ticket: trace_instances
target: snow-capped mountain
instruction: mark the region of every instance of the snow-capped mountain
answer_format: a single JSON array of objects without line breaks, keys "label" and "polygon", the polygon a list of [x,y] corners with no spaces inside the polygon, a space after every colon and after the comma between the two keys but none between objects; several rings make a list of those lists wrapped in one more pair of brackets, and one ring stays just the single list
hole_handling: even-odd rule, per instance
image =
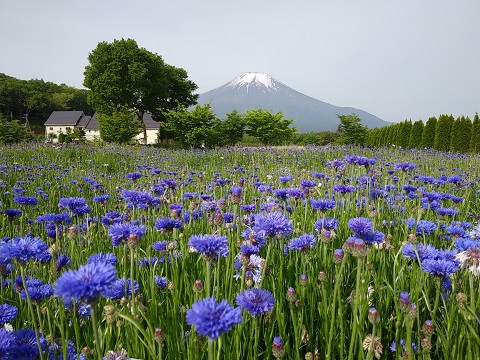
[{"label": "snow-capped mountain", "polygon": [[370,128],[383,127],[391,124],[377,117],[362,110],[350,107],[340,107],[312,98],[293,89],[265,73],[247,72],[237,77],[224,85],[199,95],[198,104],[202,105],[210,102],[212,108],[219,118],[225,118],[225,114],[236,110],[242,114],[251,109],[260,109],[269,110],[274,113],[281,111],[285,118],[294,120],[293,125],[301,132],[335,131],[340,123],[337,114],[341,115],[355,113],[362,119],[362,123]]}]

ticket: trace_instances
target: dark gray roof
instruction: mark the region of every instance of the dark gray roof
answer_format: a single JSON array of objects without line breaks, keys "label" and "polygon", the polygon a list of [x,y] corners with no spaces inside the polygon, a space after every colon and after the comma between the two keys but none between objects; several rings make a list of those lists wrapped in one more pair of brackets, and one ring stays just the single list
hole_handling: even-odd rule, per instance
[{"label": "dark gray roof", "polygon": [[146,129],[158,130],[159,128],[159,123],[155,121],[152,117],[151,113],[145,113],[143,117],[143,120],[146,126]]},{"label": "dark gray roof", "polygon": [[99,130],[99,126],[97,118],[98,114],[96,111],[89,121],[85,128],[85,130]]},{"label": "dark gray roof", "polygon": [[79,121],[84,115],[83,111],[54,111],[47,120],[44,125],[46,126],[51,125],[55,125],[76,126]]},{"label": "dark gray roof", "polygon": [[86,128],[85,127],[89,122],[91,118],[90,116],[83,116],[77,124],[76,127],[82,128]]},{"label": "dark gray roof", "polygon": [[[64,125],[68,126],[69,125],[83,128],[86,130],[99,130],[99,126],[97,118],[98,114],[96,111],[92,117],[84,115],[82,111],[54,111],[47,120],[44,125]],[[151,113],[144,113],[143,119],[147,129],[159,130],[159,123],[155,121],[152,117]]]}]

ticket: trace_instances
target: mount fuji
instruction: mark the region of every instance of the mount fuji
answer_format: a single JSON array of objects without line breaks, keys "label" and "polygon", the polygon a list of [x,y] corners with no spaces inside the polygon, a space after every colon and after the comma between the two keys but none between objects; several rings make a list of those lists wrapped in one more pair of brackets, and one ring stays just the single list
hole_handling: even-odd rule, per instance
[{"label": "mount fuji", "polygon": [[340,123],[337,115],[346,115],[354,113],[362,119],[362,123],[370,128],[376,128],[390,125],[390,123],[362,110],[351,107],[338,107],[303,94],[293,89],[265,73],[248,72],[238,76],[231,81],[217,88],[199,95],[198,104],[203,105],[209,102],[213,111],[221,118],[225,118],[226,114],[236,110],[240,113],[244,113],[248,110],[255,109],[262,109],[272,111],[273,113],[282,112],[285,118],[295,120],[292,124],[301,132],[335,131]]}]

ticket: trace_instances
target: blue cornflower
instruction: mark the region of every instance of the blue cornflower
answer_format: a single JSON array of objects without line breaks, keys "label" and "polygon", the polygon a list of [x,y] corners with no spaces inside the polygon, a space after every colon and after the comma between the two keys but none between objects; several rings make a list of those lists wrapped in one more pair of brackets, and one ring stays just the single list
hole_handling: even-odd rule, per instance
[{"label": "blue cornflower", "polygon": [[[11,350],[12,359],[38,359],[40,355],[35,333],[35,331],[31,329],[21,329],[13,332],[14,340],[14,345]],[[46,350],[47,343],[45,338],[42,336],[40,336],[40,346],[43,352]]]},{"label": "blue cornflower", "polygon": [[14,197],[13,201],[18,204],[22,205],[33,206],[38,204],[38,199],[35,197],[30,197],[18,195]]},{"label": "blue cornflower", "polygon": [[250,255],[258,255],[260,251],[260,248],[255,245],[251,244],[241,244],[240,247],[240,251],[242,255],[247,257],[250,258]]},{"label": "blue cornflower", "polygon": [[[111,299],[115,300],[116,299],[120,299],[124,297],[128,297],[132,295],[131,280],[124,277],[114,280],[113,284],[106,289],[102,292],[102,296]],[[134,279],[134,292],[135,294],[139,291],[139,286],[138,282]]]},{"label": "blue cornflower", "polygon": [[59,209],[60,208],[67,208],[72,214],[76,215],[80,215],[85,214],[90,212],[90,209],[86,203],[86,200],[83,198],[72,197],[70,198],[62,197],[64,198],[61,198],[58,204]]},{"label": "blue cornflower", "polygon": [[338,184],[333,186],[333,191],[341,194],[352,193],[356,190],[355,186],[351,185]]},{"label": "blue cornflower", "polygon": [[15,344],[15,338],[12,332],[6,331],[5,329],[1,328],[0,329],[0,359],[12,360],[16,357],[13,351],[13,348]]},{"label": "blue cornflower", "polygon": [[237,185],[233,185],[235,186],[232,186],[230,190],[230,194],[234,196],[238,196],[237,197],[241,195],[242,191],[242,187]]},{"label": "blue cornflower", "polygon": [[279,180],[284,183],[288,182],[293,179],[293,176],[289,174],[287,175],[283,175],[279,176]]},{"label": "blue cornflower", "polygon": [[12,220],[16,217],[21,215],[22,214],[22,210],[18,209],[7,209],[4,211],[5,215],[10,219],[8,220]]},{"label": "blue cornflower", "polygon": [[227,257],[229,253],[228,240],[226,236],[216,235],[192,235],[188,241],[188,246],[194,249],[198,252],[202,254],[206,259],[211,260],[217,260],[219,254],[223,257]]},{"label": "blue cornflower", "polygon": [[374,232],[362,234],[360,236],[365,242],[366,244],[370,245],[374,243],[382,243],[385,238],[385,234],[379,231],[376,231]]},{"label": "blue cornflower", "polygon": [[52,256],[49,252],[49,247],[44,241],[39,238],[31,237],[26,237],[22,238],[17,238],[5,243],[0,244],[0,262],[9,262],[14,259],[23,262],[27,262],[30,260],[38,260],[44,262],[46,262],[50,260]]},{"label": "blue cornflower", "polygon": [[92,198],[93,202],[104,204],[106,202],[110,199],[110,196],[108,194],[104,194],[104,195],[95,196]]},{"label": "blue cornflower", "polygon": [[279,202],[276,200],[271,200],[273,201],[268,201],[260,204],[260,210],[264,212],[270,212],[283,209],[283,205]]},{"label": "blue cornflower", "polygon": [[441,216],[452,216],[460,213],[461,212],[457,209],[451,208],[447,208],[441,207],[436,209],[437,214]]},{"label": "blue cornflower", "polygon": [[203,210],[199,209],[198,209],[191,210],[186,210],[183,214],[183,219],[184,223],[189,223],[190,221],[190,219],[197,220],[203,217],[204,215],[204,214]]},{"label": "blue cornflower", "polygon": [[68,213],[64,212],[63,212],[59,214],[52,213],[48,213],[37,217],[37,222],[42,223],[46,223],[59,224],[64,223],[68,226],[71,222],[71,217]]},{"label": "blue cornflower", "polygon": [[[26,280],[26,285],[28,290],[29,296],[33,303],[37,303],[43,300],[43,299],[51,297],[53,294],[53,287],[49,284],[43,284],[41,280],[32,278]],[[23,288],[20,295],[23,300],[27,300],[26,292]]]},{"label": "blue cornflower", "polygon": [[175,220],[170,218],[166,218],[160,217],[162,218],[157,219],[154,226],[157,230],[161,231],[172,232],[174,228],[178,228],[178,229],[182,228],[182,222],[179,220]]},{"label": "blue cornflower", "polygon": [[320,218],[314,223],[314,227],[317,232],[321,232],[322,228],[330,231],[333,230],[337,230],[339,222],[336,218]]},{"label": "blue cornflower", "polygon": [[447,275],[455,273],[460,267],[460,263],[455,260],[451,260],[444,258],[438,257],[434,259],[426,258],[421,263],[423,271],[430,273],[435,276],[439,277],[443,277]]},{"label": "blue cornflower", "polygon": [[134,181],[141,178],[143,175],[141,173],[137,172],[130,172],[132,173],[128,173],[125,175],[125,179],[126,178],[130,180]]},{"label": "blue cornflower", "polygon": [[119,212],[111,211],[100,217],[100,221],[103,225],[108,226],[112,225],[114,223],[122,223],[124,219],[120,213]]},{"label": "blue cornflower", "polygon": [[255,232],[247,227],[241,234],[241,235],[245,240],[246,242],[258,247],[258,248],[262,248],[266,244],[265,231]]},{"label": "blue cornflower", "polygon": [[285,188],[287,197],[290,198],[299,199],[304,198],[305,194],[305,193],[302,189],[298,188],[291,187],[286,189]]},{"label": "blue cornflower", "polygon": [[153,249],[160,252],[165,252],[167,249],[167,241],[156,241],[152,246]]},{"label": "blue cornflower", "polygon": [[209,298],[200,299],[193,304],[191,309],[187,310],[186,317],[187,324],[191,325],[195,325],[195,331],[203,336],[208,337],[209,341],[212,341],[230,330],[233,326],[242,322],[241,308],[235,308],[223,299],[219,304],[214,296]]},{"label": "blue cornflower", "polygon": [[345,164],[345,162],[340,160],[335,159],[330,161],[330,160],[326,162],[326,166],[328,167],[332,167],[337,169],[344,166]]},{"label": "blue cornflower", "polygon": [[256,204],[241,204],[240,206],[240,210],[246,212],[250,213],[255,211],[256,209]]},{"label": "blue cornflower", "polygon": [[428,258],[436,258],[438,251],[434,246],[427,244],[428,245],[419,244],[415,244],[407,243],[402,249],[402,253],[406,258],[413,259],[417,260],[417,253],[420,260],[421,261]]},{"label": "blue cornflower", "polygon": [[452,235],[456,238],[461,237],[468,236],[468,232],[462,227],[460,222],[451,221],[453,222],[446,228],[446,232],[451,235]]},{"label": "blue cornflower", "polygon": [[311,206],[314,210],[318,210],[324,212],[328,210],[333,209],[335,208],[336,204],[335,200],[324,199],[320,199],[316,200],[311,198],[310,200],[310,204]]},{"label": "blue cornflower", "polygon": [[266,313],[272,309],[274,305],[275,301],[274,297],[271,292],[267,290],[256,288],[252,288],[244,291],[236,295],[236,301],[237,305],[248,312],[255,317],[262,314]]},{"label": "blue cornflower", "polygon": [[177,203],[173,203],[169,205],[169,207],[171,211],[171,213],[175,214],[176,216],[180,216],[182,212],[184,207],[183,204]]},{"label": "blue cornflower", "polygon": [[256,233],[264,231],[266,237],[271,237],[275,238],[280,237],[288,237],[292,234],[293,228],[293,224],[283,213],[275,211],[276,212],[272,212],[264,214],[261,213],[254,216],[254,224],[252,230]]},{"label": "blue cornflower", "polygon": [[0,304],[0,326],[2,326],[7,323],[13,320],[17,316],[18,312],[18,308],[15,306],[10,305],[5,303],[6,304]]},{"label": "blue cornflower", "polygon": [[301,180],[300,185],[302,189],[308,189],[316,186],[317,185],[316,181],[312,180],[304,179],[306,180]]},{"label": "blue cornflower", "polygon": [[118,263],[118,260],[114,253],[106,253],[98,252],[100,253],[90,255],[87,260],[87,264],[103,263],[110,264],[114,266]]},{"label": "blue cornflower", "polygon": [[160,199],[153,196],[152,193],[133,190],[122,190],[121,195],[124,200],[129,204],[134,207],[139,208],[146,208],[156,204],[160,203]]},{"label": "blue cornflower", "polygon": [[167,287],[167,278],[162,276],[156,275],[155,274],[154,279],[155,283],[159,288],[164,289]]},{"label": "blue cornflower", "polygon": [[355,233],[360,234],[371,233],[373,230],[373,224],[371,220],[367,218],[359,217],[355,218],[353,218],[348,221],[348,228],[354,231]]},{"label": "blue cornflower", "polygon": [[394,164],[394,169],[397,170],[407,171],[410,170],[414,170],[416,166],[415,164],[406,162],[400,162],[402,163],[398,163]]},{"label": "blue cornflower", "polygon": [[68,256],[64,254],[60,254],[57,258],[55,265],[57,271],[59,271],[64,267],[68,265],[71,261],[71,260]]},{"label": "blue cornflower", "polygon": [[114,224],[109,227],[108,234],[111,239],[111,242],[114,247],[118,247],[119,245],[128,241],[138,241],[138,239],[143,237],[146,233],[146,228],[142,225],[137,225],[130,222],[119,224]]},{"label": "blue cornflower", "polygon": [[100,262],[98,263],[89,263],[78,268],[78,270],[69,270],[63,273],[57,280],[55,286],[55,295],[62,298],[63,301],[81,300],[87,303],[96,301],[102,292],[106,291],[109,287],[113,285],[116,279],[116,269],[110,264]]},{"label": "blue cornflower", "polygon": [[309,249],[314,248],[315,248],[316,242],[316,238],[314,235],[310,234],[304,234],[300,236],[301,237],[291,239],[286,247],[285,246],[284,252],[286,253],[290,251],[297,250],[304,253],[308,251]]}]

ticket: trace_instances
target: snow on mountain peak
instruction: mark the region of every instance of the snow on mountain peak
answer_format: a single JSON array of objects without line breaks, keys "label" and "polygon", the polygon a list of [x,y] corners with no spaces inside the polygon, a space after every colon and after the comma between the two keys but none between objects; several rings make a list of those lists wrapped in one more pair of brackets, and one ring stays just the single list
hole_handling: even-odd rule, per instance
[{"label": "snow on mountain peak", "polygon": [[230,82],[227,86],[230,87],[241,87],[246,86],[248,92],[248,87],[253,86],[263,86],[270,90],[276,90],[277,86],[275,80],[269,75],[265,73],[251,72],[247,72],[238,76]]}]

